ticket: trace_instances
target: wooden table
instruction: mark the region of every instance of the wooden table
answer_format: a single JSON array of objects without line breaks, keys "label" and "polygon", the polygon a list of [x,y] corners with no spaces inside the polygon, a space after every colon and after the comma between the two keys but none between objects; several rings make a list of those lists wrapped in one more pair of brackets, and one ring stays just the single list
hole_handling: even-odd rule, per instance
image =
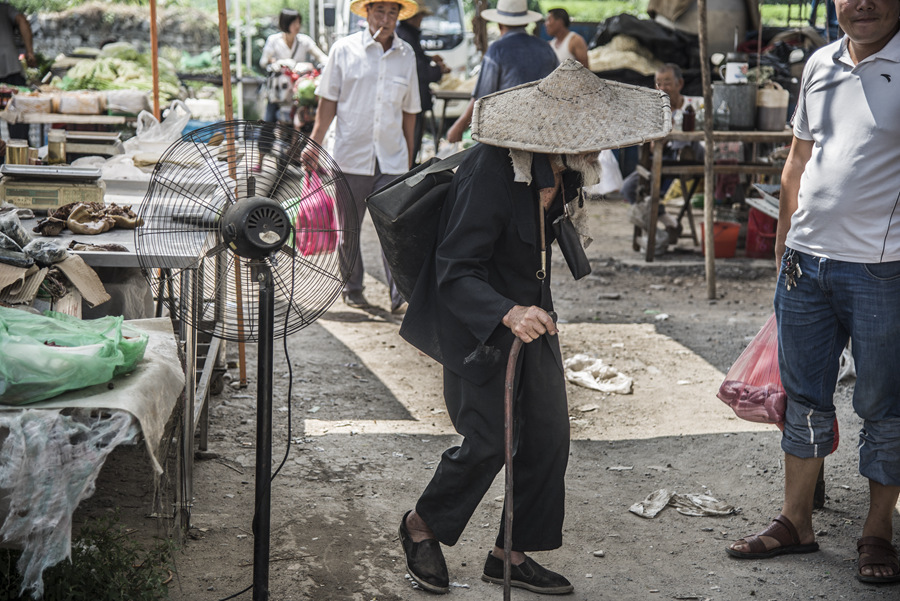
[{"label": "wooden table", "polygon": [[[686,142],[701,142],[705,139],[703,130],[691,132],[672,132],[662,140],[657,140],[653,145],[650,170],[643,168],[642,177],[649,177],[651,206],[647,235],[648,239],[645,258],[646,262],[652,262],[655,251],[656,219],[660,200],[662,176],[667,175],[684,180],[704,175],[704,164],[663,165],[663,154],[666,143],[671,141]],[[790,144],[792,140],[792,130],[787,129],[780,131],[713,131],[713,142],[739,142],[753,144],[752,162],[729,164],[713,164],[713,174],[744,174],[753,176],[780,175],[784,165],[758,162],[757,145],[765,143],[783,145]],[[690,204],[691,199],[686,197],[683,211],[689,215],[691,229],[696,243],[696,236]]]},{"label": "wooden table", "polygon": [[472,91],[467,92],[452,90],[434,90],[432,93],[434,99],[442,101],[442,109],[440,118],[435,135],[435,147],[437,150],[437,145],[438,137],[443,134],[447,111],[448,103],[452,101],[464,101],[468,102],[472,97]]},{"label": "wooden table", "polygon": [[25,113],[18,115],[16,120],[12,123],[39,124],[52,124],[56,123],[73,124],[106,125],[121,125],[126,123],[129,119],[133,121],[136,118],[132,117],[109,115],[84,115],[53,113]]}]

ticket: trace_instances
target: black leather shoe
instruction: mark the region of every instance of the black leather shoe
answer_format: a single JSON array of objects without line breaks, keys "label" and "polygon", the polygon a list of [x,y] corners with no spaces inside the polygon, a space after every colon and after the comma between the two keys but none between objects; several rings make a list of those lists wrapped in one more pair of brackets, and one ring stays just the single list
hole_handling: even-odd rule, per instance
[{"label": "black leather shoe", "polygon": [[[570,594],[574,589],[573,585],[564,577],[541,566],[531,558],[526,556],[522,564],[511,566],[511,586],[522,588],[541,594]],[[496,557],[489,553],[484,568],[482,581],[503,585],[503,560]]]},{"label": "black leather shoe", "polygon": [[409,574],[418,585],[425,590],[433,593],[444,594],[450,592],[448,570],[438,541],[434,539],[427,539],[417,543],[412,541],[405,522],[412,511],[408,511],[403,517],[399,529],[399,536],[406,558],[406,565]]}]

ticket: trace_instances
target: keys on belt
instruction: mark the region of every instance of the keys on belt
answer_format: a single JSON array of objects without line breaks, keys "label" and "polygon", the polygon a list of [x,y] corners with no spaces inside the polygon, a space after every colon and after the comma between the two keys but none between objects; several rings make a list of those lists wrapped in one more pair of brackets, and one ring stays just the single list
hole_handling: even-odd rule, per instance
[{"label": "keys on belt", "polygon": [[782,272],[785,277],[786,290],[790,290],[797,285],[797,281],[802,275],[802,271],[799,264],[799,260],[795,255],[795,251],[790,250],[785,258]]}]

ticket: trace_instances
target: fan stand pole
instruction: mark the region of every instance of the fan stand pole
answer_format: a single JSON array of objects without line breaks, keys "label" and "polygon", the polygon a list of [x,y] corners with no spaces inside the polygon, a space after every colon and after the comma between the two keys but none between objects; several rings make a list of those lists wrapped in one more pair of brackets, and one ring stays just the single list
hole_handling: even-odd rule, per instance
[{"label": "fan stand pole", "polygon": [[252,262],[251,273],[259,285],[259,321],[257,403],[257,433],[256,456],[255,511],[253,523],[254,546],[253,581],[253,601],[265,601],[269,600],[268,587],[270,539],[271,487],[272,441],[272,406],[274,306],[274,294],[272,274],[266,263]]}]

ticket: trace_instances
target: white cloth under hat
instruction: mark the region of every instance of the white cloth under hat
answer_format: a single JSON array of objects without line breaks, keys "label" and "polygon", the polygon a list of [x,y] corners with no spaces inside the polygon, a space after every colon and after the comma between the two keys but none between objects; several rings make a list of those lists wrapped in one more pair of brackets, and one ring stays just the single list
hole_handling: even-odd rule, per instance
[{"label": "white cloth under hat", "polygon": [[481,17],[488,21],[495,22],[509,26],[522,26],[544,19],[542,14],[527,9],[527,0],[499,0],[496,9],[486,9],[481,12]]},{"label": "white cloth under hat", "polygon": [[657,90],[602,79],[572,59],[566,61],[544,79],[485,96],[475,103],[471,126],[472,138],[485,144],[526,151],[557,154],[578,154],[638,144],[663,137],[671,131],[671,112],[668,94]]}]

